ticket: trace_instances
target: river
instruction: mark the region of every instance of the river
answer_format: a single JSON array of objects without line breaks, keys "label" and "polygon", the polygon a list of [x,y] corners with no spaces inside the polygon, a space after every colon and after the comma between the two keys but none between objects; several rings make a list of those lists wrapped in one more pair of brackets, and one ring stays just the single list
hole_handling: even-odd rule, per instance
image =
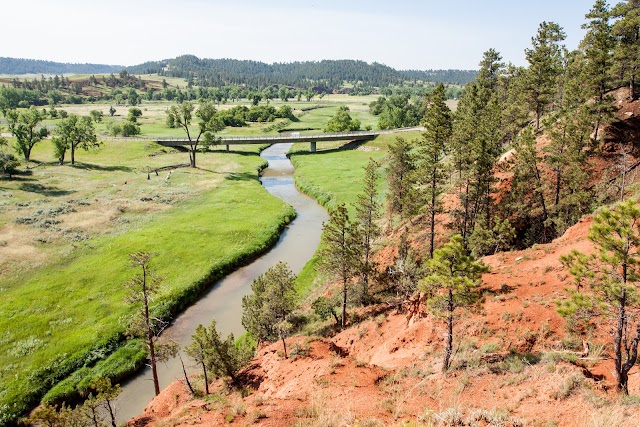
[{"label": "river", "polygon": [[[241,305],[242,297],[250,293],[251,284],[256,277],[264,273],[279,261],[285,261],[297,275],[313,255],[320,241],[322,223],[328,220],[328,213],[311,198],[299,192],[293,182],[294,167],[286,156],[292,144],[274,144],[262,152],[260,156],[268,161],[269,165],[261,174],[261,182],[268,192],[294,207],[297,217],[285,229],[276,245],[268,252],[248,265],[235,271],[216,283],[193,305],[176,318],[162,334],[180,343],[181,348],[189,344],[192,335],[199,324],[207,326],[215,319],[217,323],[217,328],[224,337],[231,332],[237,337],[244,332],[241,322],[242,309]],[[122,385],[122,391],[116,402],[118,424],[140,414],[154,396],[154,389],[151,377],[151,368],[146,368]],[[182,368],[179,358],[175,358],[165,363],[158,364],[158,373],[161,389],[183,377]],[[189,373],[198,371],[192,364],[191,358],[182,354]]]}]

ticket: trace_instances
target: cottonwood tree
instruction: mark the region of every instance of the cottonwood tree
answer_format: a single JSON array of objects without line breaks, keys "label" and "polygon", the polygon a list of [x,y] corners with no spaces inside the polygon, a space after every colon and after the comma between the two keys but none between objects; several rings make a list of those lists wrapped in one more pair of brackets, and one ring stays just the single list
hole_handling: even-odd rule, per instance
[{"label": "cottonwood tree", "polygon": [[456,319],[455,314],[458,309],[474,307],[483,299],[480,291],[481,275],[488,271],[488,267],[481,262],[475,260],[473,256],[469,255],[463,244],[463,238],[459,235],[455,235],[441,248],[435,251],[432,259],[428,260],[426,264],[426,277],[420,281],[419,286],[427,296],[427,306],[433,314],[444,319],[446,324],[445,347],[443,357],[442,373],[446,373],[450,366],[453,344],[453,326]]},{"label": "cottonwood tree", "polygon": [[88,151],[88,150],[98,148],[101,144],[97,139],[95,129],[91,117],[80,117],[74,114],[71,114],[60,122],[54,131],[53,141],[55,154],[58,158],[60,165],[64,164],[64,160],[67,150],[70,150],[71,160],[71,165],[75,164],[75,153],[78,148]]},{"label": "cottonwood tree", "polygon": [[213,103],[209,101],[205,101],[200,104],[198,109],[194,114],[198,119],[198,127],[197,136],[193,137],[189,128],[193,119],[195,106],[190,102],[184,102],[178,106],[171,106],[166,112],[169,117],[168,121],[173,123],[175,127],[180,127],[184,129],[186,133],[189,147],[190,165],[192,168],[196,168],[196,154],[198,147],[201,143],[206,147],[215,141],[214,133],[218,132],[224,128],[224,124],[216,114],[216,109]]},{"label": "cottonwood tree", "polygon": [[377,222],[380,216],[380,203],[378,200],[378,189],[377,184],[379,163],[370,158],[368,163],[365,167],[365,174],[363,184],[363,192],[357,196],[355,208],[356,212],[355,217],[356,220],[354,225],[358,228],[358,236],[360,239],[360,260],[359,271],[361,278],[361,302],[364,304],[368,303],[370,296],[369,291],[371,274],[375,269],[375,264],[372,258],[373,242],[382,234]]},{"label": "cottonwood tree", "polygon": [[568,267],[577,286],[575,291],[571,291],[571,299],[558,303],[558,311],[564,317],[575,321],[591,321],[610,327],[612,331],[615,374],[617,390],[628,395],[628,381],[629,373],[637,361],[640,338],[640,292],[638,287],[640,280],[640,208],[635,200],[627,200],[616,205],[611,209],[603,208],[594,215],[593,223],[588,235],[589,240],[593,242],[596,250],[594,254],[587,255],[574,249],[569,255],[561,257],[562,263]]},{"label": "cottonwood tree", "polygon": [[327,123],[324,129],[325,132],[340,132],[355,131],[359,130],[361,125],[360,121],[351,117],[349,113],[349,108],[345,106],[341,106],[336,113]]},{"label": "cottonwood tree", "polygon": [[286,263],[279,262],[274,266],[269,268],[265,274],[257,277],[251,285],[252,294],[243,297],[242,302],[243,309],[242,324],[252,337],[260,341],[272,341],[281,339],[285,356],[287,358],[287,351],[285,339],[290,329],[287,320],[295,308],[297,296],[295,288],[295,276]]},{"label": "cottonwood tree", "polygon": [[441,210],[441,197],[444,192],[444,185],[446,181],[445,170],[445,151],[452,133],[452,120],[450,110],[445,103],[446,99],[444,85],[440,83],[431,95],[423,122],[425,129],[421,137],[417,142],[418,150],[416,170],[418,190],[424,201],[429,223],[429,257],[433,258],[435,234],[435,217]]},{"label": "cottonwood tree", "polygon": [[15,150],[19,153],[23,155],[25,160],[29,162],[32,149],[36,144],[48,135],[47,127],[40,127],[41,123],[45,118],[40,111],[35,108],[32,108],[26,111],[20,112],[16,110],[10,110],[6,111],[5,116],[7,120],[9,130],[16,139],[15,146]]},{"label": "cottonwood tree", "polygon": [[408,141],[401,137],[397,137],[395,142],[389,146],[389,153],[385,161],[386,167],[388,187],[387,204],[387,209],[391,220],[394,214],[399,214],[402,219],[406,218],[413,211],[414,201],[412,197],[412,184],[414,176],[415,165],[412,150],[412,146]]},{"label": "cottonwood tree", "polygon": [[344,204],[340,204],[335,209],[331,211],[329,221],[323,225],[322,244],[320,251],[320,268],[334,278],[339,278],[342,284],[342,308],[341,325],[343,328],[346,324],[346,312],[348,283],[352,276],[357,272],[358,258],[358,253],[357,248],[358,242],[357,237],[350,222],[347,209]]}]

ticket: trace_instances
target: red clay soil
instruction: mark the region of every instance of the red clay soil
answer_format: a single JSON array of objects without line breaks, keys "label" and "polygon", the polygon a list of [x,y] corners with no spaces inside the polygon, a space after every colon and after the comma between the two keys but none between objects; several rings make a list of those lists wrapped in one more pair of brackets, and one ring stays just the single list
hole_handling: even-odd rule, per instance
[{"label": "red clay soil", "polygon": [[[492,270],[483,276],[485,298],[479,313],[460,313],[456,321],[452,368],[446,376],[441,373],[442,343],[445,330],[441,322],[423,310],[410,311],[407,306],[383,304],[358,312],[359,322],[329,338],[295,336],[287,341],[291,358],[283,358],[281,342],[266,346],[242,373],[246,386],[244,394],[226,387],[219,381],[213,384],[214,394],[203,398],[190,396],[182,382],[176,382],[162,392],[130,426],[212,426],[216,425],[307,426],[365,426],[412,425],[507,426],[597,426],[640,425],[640,367],[631,370],[630,385],[631,398],[622,398],[615,391],[610,354],[611,331],[602,328],[590,336],[570,336],[565,331],[565,321],[556,312],[556,302],[568,297],[567,289],[572,287],[571,277],[558,258],[574,249],[588,252],[594,249],[586,237],[592,217],[586,217],[550,244],[536,245],[526,250],[502,253],[483,258]],[[611,168],[625,139],[638,148],[636,118],[640,121],[640,103],[621,102],[618,117],[623,121],[613,125],[620,139],[604,141],[603,155],[594,164],[599,180]],[[426,228],[418,217],[409,224],[409,242],[419,252],[426,247]],[[376,259],[383,265],[391,265],[398,249],[391,244],[377,252]],[[385,237],[387,241],[398,242],[401,231]],[[588,354],[583,351],[583,338],[591,344]],[[444,236],[446,230],[443,226],[438,235]],[[508,181],[508,171],[501,179]]]},{"label": "red clay soil", "polygon": [[[627,422],[640,416],[640,408],[631,401],[622,401],[613,391],[612,364],[606,350],[582,358],[563,346],[564,320],[557,315],[554,302],[566,297],[565,287],[571,286],[568,274],[558,258],[573,249],[589,251],[592,246],[585,237],[591,220],[586,218],[552,243],[523,251],[497,254],[483,259],[493,270],[482,278],[486,296],[482,312],[460,317],[455,330],[456,351],[451,372],[446,376],[440,373],[443,326],[429,315],[408,316],[405,312],[378,306],[360,315],[366,319],[329,339],[294,337],[287,340],[288,348],[298,355],[285,360],[282,354],[282,343],[276,343],[263,348],[242,376],[254,385],[247,398],[216,383],[214,397],[192,399],[181,381],[174,383],[149,405],[143,416],[131,421],[129,426],[198,426],[255,424],[265,426],[316,425],[399,425],[404,421],[447,426],[445,420],[459,416],[466,425],[601,426]],[[640,383],[633,374],[630,381],[632,395],[640,393]],[[574,355],[572,363],[563,360],[566,355]]]}]

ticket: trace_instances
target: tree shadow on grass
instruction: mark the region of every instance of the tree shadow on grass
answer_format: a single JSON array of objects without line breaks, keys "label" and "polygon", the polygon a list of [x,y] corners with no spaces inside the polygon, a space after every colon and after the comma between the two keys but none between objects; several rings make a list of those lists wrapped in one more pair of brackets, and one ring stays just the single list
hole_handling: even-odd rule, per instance
[{"label": "tree shadow on grass", "polygon": [[253,173],[244,172],[240,173],[229,173],[225,178],[225,180],[234,181],[259,181],[258,177]]},{"label": "tree shadow on grass", "polygon": [[299,151],[288,154],[288,156],[303,156],[312,155],[333,153],[337,152],[354,150],[370,140],[357,140],[351,141],[346,143],[339,147],[325,150],[320,149],[316,152],[306,151]]},{"label": "tree shadow on grass", "polygon": [[33,193],[41,194],[45,196],[56,197],[63,196],[75,193],[75,190],[66,190],[53,186],[49,186],[37,183],[28,182],[24,182],[17,188],[20,190]]},{"label": "tree shadow on grass", "polygon": [[93,164],[77,162],[73,165],[68,165],[77,169],[87,170],[108,171],[116,171],[129,172],[133,171],[133,168],[126,166],[105,166]]}]

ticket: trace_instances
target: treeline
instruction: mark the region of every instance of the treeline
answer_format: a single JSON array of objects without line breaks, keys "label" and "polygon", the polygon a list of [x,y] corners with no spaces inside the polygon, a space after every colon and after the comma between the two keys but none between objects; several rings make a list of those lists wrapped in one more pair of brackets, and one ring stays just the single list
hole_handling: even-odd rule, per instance
[{"label": "treeline", "polygon": [[82,64],[64,63],[42,60],[2,57],[0,57],[0,74],[8,74],[12,75],[19,74],[95,74],[118,72],[124,68],[118,65],[90,64],[88,63]]},{"label": "treeline", "polygon": [[[389,172],[391,198],[390,211],[405,218],[426,211],[432,237],[437,214],[445,212],[442,200],[445,192],[455,195],[455,203],[448,203],[448,227],[461,235],[464,245],[478,255],[550,241],[607,199],[624,196],[630,156],[620,155],[618,171],[613,171],[598,185],[593,158],[601,153],[605,126],[613,121],[615,110],[612,90],[626,87],[627,98],[637,99],[638,42],[640,3],[624,1],[612,8],[603,0],[597,0],[586,16],[586,34],[576,51],[567,51],[563,44],[565,33],[557,23],[542,22],[530,48],[525,50],[528,68],[504,64],[498,51],[490,50],[485,53],[476,81],[466,86],[454,115],[442,107],[445,96],[443,85],[426,98],[422,123],[427,130],[421,139],[413,142],[401,141],[394,147],[388,165],[396,165]],[[390,99],[372,104],[372,111],[394,118],[415,116],[417,107],[402,110],[409,104]],[[628,154],[632,148],[621,142],[620,151]],[[495,177],[503,171],[502,181]]]},{"label": "treeline", "polygon": [[428,82],[441,82],[463,86],[475,80],[478,74],[477,70],[458,70],[454,69],[440,70],[433,70],[404,70],[400,71],[400,74],[405,77],[406,80],[410,80]]},{"label": "treeline", "polygon": [[[422,72],[398,71],[388,66],[377,63],[369,64],[363,61],[351,60],[329,60],[268,64],[256,61],[228,59],[201,59],[191,55],[185,55],[169,60],[150,62],[127,68],[130,73],[141,74],[158,74],[166,76],[192,79],[195,85],[206,87],[216,87],[228,85],[246,85],[260,87],[271,85],[285,85],[304,88],[312,86],[320,93],[330,91],[340,90],[346,82],[357,83],[366,87],[384,87],[403,84],[407,80],[418,79],[424,81],[463,84],[474,78],[475,71],[443,70],[429,70]],[[425,79],[428,75],[432,79]]]}]

